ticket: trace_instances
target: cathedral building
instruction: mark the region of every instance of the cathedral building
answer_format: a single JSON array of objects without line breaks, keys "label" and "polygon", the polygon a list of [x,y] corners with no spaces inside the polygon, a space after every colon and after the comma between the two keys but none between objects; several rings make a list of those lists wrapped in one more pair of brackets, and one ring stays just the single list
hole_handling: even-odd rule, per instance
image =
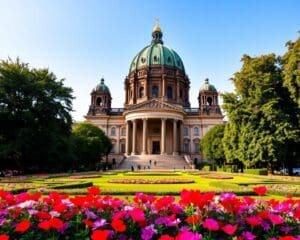
[{"label": "cathedral building", "polygon": [[198,107],[191,107],[189,99],[190,79],[186,73],[182,59],[174,50],[164,44],[162,31],[157,22],[152,32],[152,40],[150,44],[142,49],[133,59],[130,65],[128,74],[124,82],[124,90],[125,100],[123,108],[111,108],[112,99],[110,91],[103,78],[97,86],[91,91],[91,103],[87,115],[85,116],[86,120],[102,129],[112,141],[113,147],[111,154],[112,156],[151,155],[155,154],[160,155],[179,155],[200,156],[199,149],[199,143],[207,131],[215,125],[223,123],[223,116],[218,101],[218,93],[215,87],[206,79],[199,90],[198,103]]}]

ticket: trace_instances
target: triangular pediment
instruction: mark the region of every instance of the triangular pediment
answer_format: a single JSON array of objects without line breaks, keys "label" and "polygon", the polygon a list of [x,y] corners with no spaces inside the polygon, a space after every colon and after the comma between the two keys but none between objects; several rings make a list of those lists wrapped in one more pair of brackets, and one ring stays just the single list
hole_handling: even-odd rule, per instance
[{"label": "triangular pediment", "polygon": [[156,99],[152,99],[148,101],[147,101],[137,104],[131,106],[126,109],[127,111],[140,110],[169,110],[182,111],[182,108],[178,106],[168,103],[166,103]]}]

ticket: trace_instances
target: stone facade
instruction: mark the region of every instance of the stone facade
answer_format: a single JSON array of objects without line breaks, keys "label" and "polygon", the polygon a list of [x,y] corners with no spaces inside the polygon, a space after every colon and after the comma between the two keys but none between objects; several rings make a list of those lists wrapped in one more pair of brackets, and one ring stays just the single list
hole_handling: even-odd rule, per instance
[{"label": "stone facade", "polygon": [[218,93],[215,87],[209,83],[207,78],[200,89],[198,99],[199,106],[191,109],[189,101],[189,93],[190,81],[185,72],[182,60],[175,51],[163,45],[162,38],[162,33],[160,28],[157,24],[152,33],[153,38],[151,44],[140,51],[134,58],[130,66],[130,71],[124,82],[125,92],[125,99],[124,108],[111,108],[111,97],[109,89],[104,83],[104,79],[91,91],[91,103],[88,113],[85,117],[87,121],[101,128],[110,138],[113,144],[113,149],[111,154],[122,155],[135,155],[156,154],[179,155],[177,154],[199,155],[199,144],[204,135],[212,126],[223,123],[223,118],[218,101]]}]

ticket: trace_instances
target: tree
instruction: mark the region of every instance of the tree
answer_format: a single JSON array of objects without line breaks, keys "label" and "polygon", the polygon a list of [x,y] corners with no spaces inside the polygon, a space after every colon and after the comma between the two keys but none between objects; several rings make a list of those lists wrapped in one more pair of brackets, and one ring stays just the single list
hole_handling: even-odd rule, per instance
[{"label": "tree", "polygon": [[288,47],[288,51],[284,54],[282,61],[283,67],[284,85],[289,91],[293,100],[298,106],[299,109],[300,107],[300,38],[299,38],[294,42],[289,41],[286,45]]},{"label": "tree", "polygon": [[224,134],[224,130],[225,126],[226,125],[222,124],[221,125],[217,125],[210,129],[205,135],[202,140],[200,144],[201,151],[204,155],[205,159],[210,160],[213,166],[214,167],[216,163],[218,166],[222,166],[225,162],[225,157],[223,148],[222,141]]},{"label": "tree", "polygon": [[73,136],[75,148],[76,158],[75,168],[79,168],[80,165],[87,169],[91,170],[96,169],[96,165],[102,157],[107,155],[111,151],[112,145],[110,140],[101,129],[87,122],[83,122],[76,125],[73,129]]},{"label": "tree", "polygon": [[56,76],[47,69],[33,69],[27,64],[21,62],[18,58],[15,62],[9,60],[0,62],[0,120],[1,124],[0,137],[0,156],[1,168],[17,168],[26,171],[33,168],[48,170],[62,170],[71,161],[72,155],[72,151],[70,143],[70,139],[72,120],[70,113],[72,110],[72,89],[64,86],[63,79],[57,80]]},{"label": "tree", "polygon": [[291,167],[293,162],[289,155],[289,151],[299,145],[299,122],[297,118],[299,110],[295,105],[287,89],[283,85],[283,78],[280,58],[272,54],[252,58],[246,55],[242,58],[243,65],[241,70],[233,75],[232,80],[235,86],[236,93],[231,93],[223,94],[224,108],[228,115],[229,120],[229,124],[225,129],[223,143],[226,157],[231,161],[238,160],[249,166],[262,163],[266,164],[272,169],[277,164],[281,164],[284,160]]}]

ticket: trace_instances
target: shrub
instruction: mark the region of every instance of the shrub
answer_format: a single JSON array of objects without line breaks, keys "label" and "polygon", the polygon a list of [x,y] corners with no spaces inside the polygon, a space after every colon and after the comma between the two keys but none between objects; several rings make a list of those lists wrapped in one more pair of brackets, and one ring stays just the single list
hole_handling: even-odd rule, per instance
[{"label": "shrub", "polygon": [[268,175],[268,173],[267,169],[244,169],[244,173],[248,174],[259,175]]}]

